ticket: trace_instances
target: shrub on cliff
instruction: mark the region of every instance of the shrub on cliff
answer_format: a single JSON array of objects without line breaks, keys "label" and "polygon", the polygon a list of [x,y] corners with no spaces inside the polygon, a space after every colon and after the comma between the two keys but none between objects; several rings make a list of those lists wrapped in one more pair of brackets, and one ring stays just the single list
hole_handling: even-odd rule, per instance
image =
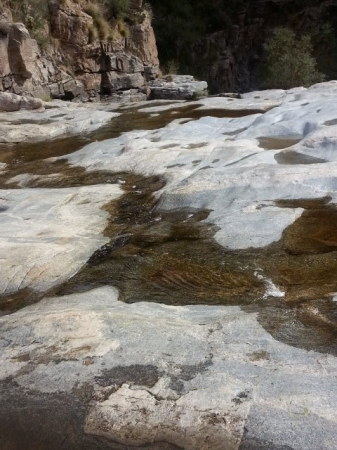
[{"label": "shrub on cliff", "polygon": [[275,88],[288,89],[297,86],[308,86],[314,83],[322,81],[324,77],[317,69],[316,61],[312,54],[312,46],[310,36],[297,37],[293,31],[287,28],[276,28],[273,32],[271,37],[267,41],[264,46],[265,56],[265,61],[263,69],[263,87],[268,88]]},{"label": "shrub on cliff", "polygon": [[84,6],[84,11],[93,18],[93,23],[89,28],[89,43],[93,42],[97,39],[102,40],[113,39],[116,32],[123,36],[128,36],[128,30],[125,24],[125,19],[128,18],[130,4],[130,0],[92,0]]},{"label": "shrub on cliff", "polygon": [[105,3],[108,8],[109,12],[112,17],[119,18],[124,18],[126,17],[129,11],[130,5],[130,0],[105,0]]}]

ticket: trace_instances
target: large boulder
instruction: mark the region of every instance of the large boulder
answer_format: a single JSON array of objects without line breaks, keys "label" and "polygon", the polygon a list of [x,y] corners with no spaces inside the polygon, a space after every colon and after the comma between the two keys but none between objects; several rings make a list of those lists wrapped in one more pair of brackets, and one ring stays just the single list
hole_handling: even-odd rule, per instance
[{"label": "large boulder", "polygon": [[102,84],[101,88],[103,94],[111,94],[116,91],[122,90],[126,90],[143,87],[145,82],[143,77],[141,73],[127,74],[118,74],[118,72],[107,72],[102,74]]},{"label": "large boulder", "polygon": [[152,81],[150,85],[151,94],[150,95],[151,99],[166,99],[189,100],[207,95],[207,90],[208,86],[206,81],[196,81],[193,76],[169,75],[163,79]]},{"label": "large boulder", "polygon": [[33,110],[37,109],[42,108],[43,104],[42,100],[38,99],[39,98],[27,97],[9,93],[1,92],[0,95],[0,111],[4,111],[9,112],[17,111],[21,109],[29,110]]},{"label": "large boulder", "polygon": [[12,73],[21,78],[26,79],[31,78],[34,70],[34,66],[38,51],[36,41],[32,40],[27,30],[23,24],[18,23],[10,26],[8,37],[8,55],[10,68]]},{"label": "large boulder", "polygon": [[79,81],[74,79],[70,79],[70,80],[63,83],[64,97],[64,99],[68,100],[72,100],[76,98],[81,98],[85,99],[85,95],[84,88],[83,84]]},{"label": "large boulder", "polygon": [[25,26],[21,23],[12,23],[10,17],[0,16],[0,91],[8,91],[23,95],[46,96],[49,94],[48,83],[56,74],[55,65],[42,56],[40,50],[36,41],[30,37],[29,33]]}]

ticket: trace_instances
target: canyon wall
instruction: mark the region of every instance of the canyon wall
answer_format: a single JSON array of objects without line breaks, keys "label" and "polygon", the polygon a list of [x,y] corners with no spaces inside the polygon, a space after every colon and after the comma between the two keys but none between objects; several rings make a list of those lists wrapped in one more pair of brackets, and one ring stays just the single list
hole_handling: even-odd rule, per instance
[{"label": "canyon wall", "polygon": [[[226,0],[215,0],[208,4],[201,0],[182,0],[178,3],[171,0],[150,0],[151,6],[140,0],[130,0],[126,17],[105,17],[105,0],[49,0],[46,9],[47,20],[36,36],[36,29],[29,21],[29,14],[22,14],[18,19],[18,12],[12,5],[41,5],[38,0],[0,0],[0,90],[46,98],[56,98],[85,101],[107,95],[118,99],[126,95],[133,99],[147,98],[149,94],[148,82],[158,77],[159,69],[157,43],[164,72],[190,74],[208,82],[211,93],[234,91],[243,92],[263,87],[261,80],[263,69],[263,44],[276,26],[287,26],[295,30],[300,36],[308,32],[312,36],[316,58],[321,72],[326,74],[326,79],[337,78],[337,0]],[[95,9],[101,8],[99,18]],[[152,21],[152,8],[155,16]]]},{"label": "canyon wall", "polygon": [[[119,95],[127,91],[131,96],[140,93],[146,94],[146,82],[156,78],[159,68],[159,63],[155,38],[151,23],[152,16],[150,8],[143,6],[142,1],[131,1],[128,13],[128,20],[118,19],[106,21],[103,16],[97,18],[94,13],[90,13],[90,2],[76,2],[72,0],[49,0],[48,20],[44,32],[45,41],[41,46],[32,38],[25,25],[17,22],[10,8],[0,8],[0,90],[43,97],[60,98],[68,100],[78,99],[83,101],[96,98],[100,95]],[[103,32],[107,35],[102,37]]]},{"label": "canyon wall", "polygon": [[154,12],[154,24],[161,62],[169,70],[173,68],[184,73],[191,73],[200,79],[207,80],[212,93],[231,91],[243,92],[262,87],[261,80],[261,71],[263,71],[263,44],[275,28],[285,26],[291,28],[300,36],[307,33],[312,37],[315,56],[318,62],[320,71],[326,74],[327,79],[337,77],[336,63],[337,55],[336,37],[337,33],[337,0],[242,0],[215,0],[207,5],[201,0],[182,0],[178,5],[173,1],[169,0],[164,4],[159,0],[151,0]]}]

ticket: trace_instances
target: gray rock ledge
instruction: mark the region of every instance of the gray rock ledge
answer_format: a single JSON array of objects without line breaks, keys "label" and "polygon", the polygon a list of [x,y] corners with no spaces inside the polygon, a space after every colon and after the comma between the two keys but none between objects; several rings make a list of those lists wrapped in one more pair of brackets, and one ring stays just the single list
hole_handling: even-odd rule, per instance
[{"label": "gray rock ledge", "polygon": [[[337,370],[337,361],[334,357],[294,348],[276,341],[259,325],[255,314],[244,313],[239,307],[215,307],[201,306],[175,307],[149,303],[125,304],[118,301],[117,289],[106,287],[83,293],[57,298],[48,298],[37,304],[0,319],[0,386],[13,391],[20,388],[20,401],[12,396],[10,405],[2,403],[0,416],[17,417],[20,402],[26,405],[33,418],[37,408],[50,408],[50,400],[66,395],[69,409],[79,403],[85,412],[81,420],[86,434],[101,437],[122,444],[122,448],[137,446],[151,448],[150,444],[165,442],[183,449],[227,450],[236,449],[293,449],[300,450],[335,449],[337,414],[337,400],[334,394]],[[39,431],[43,434],[51,419],[48,414],[39,421]],[[68,438],[65,428],[64,440]]]}]

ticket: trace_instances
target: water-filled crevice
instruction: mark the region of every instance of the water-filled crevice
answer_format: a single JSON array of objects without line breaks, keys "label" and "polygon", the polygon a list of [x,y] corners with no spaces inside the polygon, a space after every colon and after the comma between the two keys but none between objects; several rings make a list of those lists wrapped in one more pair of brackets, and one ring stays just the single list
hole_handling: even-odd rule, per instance
[{"label": "water-filled crevice", "polygon": [[[337,305],[332,301],[333,293],[337,291],[337,252],[329,237],[328,246],[324,236],[330,236],[337,225],[337,211],[327,198],[314,200],[276,201],[278,207],[300,207],[304,209],[302,216],[285,230],[280,241],[262,249],[228,250],[217,244],[213,238],[217,228],[205,220],[209,211],[184,210],[162,211],[158,209],[156,191],[163,187],[164,179],[156,176],[146,178],[129,174],[119,174],[119,179],[123,178],[125,194],[122,198],[105,206],[111,216],[105,232],[110,241],[107,245],[97,250],[78,274],[53,293],[59,295],[88,290],[103,285],[110,284],[119,288],[122,301],[128,302],[151,301],[177,305],[204,304],[239,305],[249,312],[257,312],[260,323],[277,339],[295,346],[336,353],[337,321]],[[275,294],[269,287],[279,287],[279,292]]]},{"label": "water-filled crevice", "polygon": [[[12,169],[25,163],[55,157],[65,156],[74,152],[91,142],[120,137],[121,133],[139,130],[153,130],[163,128],[174,120],[180,120],[185,119],[186,122],[193,120],[197,120],[203,117],[210,116],[221,118],[237,118],[259,113],[263,114],[265,110],[253,109],[232,110],[220,109],[200,109],[201,104],[187,102],[182,106],[166,110],[156,114],[146,112],[146,108],[140,108],[139,106],[123,108],[115,110],[122,113],[119,117],[115,117],[108,123],[97,130],[91,133],[75,136],[34,143],[0,144],[0,163],[4,163],[8,164],[8,170]],[[154,106],[153,102],[150,106]]]},{"label": "water-filled crevice", "polygon": [[164,180],[157,176],[145,178],[129,174],[119,174],[126,192],[123,197],[104,207],[112,215],[104,233],[111,241],[94,253],[84,268],[56,293],[63,294],[108,284],[116,285],[121,291],[121,299],[128,302],[143,301],[158,301],[177,305],[200,303],[221,304],[228,303],[233,304],[248,301],[263,295],[263,283],[254,276],[253,266],[248,270],[243,270],[244,265],[241,260],[228,257],[230,253],[217,244],[212,238],[216,230],[214,225],[204,222],[210,211],[199,211],[186,209],[170,211],[161,211],[156,207],[158,200],[154,193],[164,185]]},{"label": "water-filled crevice", "polygon": [[[110,217],[104,231],[107,241],[105,245],[95,251],[80,271],[67,282],[47,292],[37,293],[28,289],[0,299],[1,310],[6,313],[14,311],[47,295],[61,295],[85,291],[104,285],[114,285],[120,290],[120,300],[127,302],[149,301],[177,305],[197,304],[238,305],[247,311],[258,313],[258,320],[275,338],[294,346],[337,354],[337,305],[333,300],[333,293],[337,292],[337,209],[327,198],[312,200],[277,200],[274,204],[281,208],[304,208],[304,214],[285,230],[281,240],[265,248],[238,250],[228,250],[217,244],[213,237],[218,228],[206,220],[210,211],[187,209],[165,211],[158,209],[159,192],[165,185],[164,177],[157,176],[146,177],[131,173],[87,172],[80,168],[66,168],[62,183],[63,187],[99,182],[119,183],[125,191],[124,195],[104,206]],[[39,181],[39,187],[52,187],[54,180],[45,179]]]},{"label": "water-filled crevice", "polygon": [[[277,339],[295,346],[336,353],[337,305],[333,300],[337,287],[337,211],[328,198],[313,200],[275,200],[275,205],[281,208],[304,208],[304,214],[285,230],[280,241],[262,249],[230,250],[221,247],[213,238],[218,228],[206,220],[210,211],[187,209],[163,211],[158,208],[159,191],[166,185],[164,178],[157,176],[146,177],[131,173],[113,173],[106,171],[87,171],[83,168],[70,166],[66,159],[45,160],[46,157],[65,155],[74,151],[87,142],[119,136],[122,132],[140,129],[158,129],[177,119],[193,120],[208,115],[220,117],[237,117],[263,111],[233,111],[196,109],[201,105],[187,105],[155,115],[140,111],[138,107],[123,109],[123,115],[107,126],[85,138],[73,138],[28,146],[0,149],[0,159],[8,165],[0,176],[0,187],[5,189],[25,187],[36,188],[54,188],[117,183],[124,189],[124,196],[104,206],[110,217],[105,230],[106,244],[94,252],[80,271],[69,281],[47,292],[37,292],[27,289],[0,298],[0,311],[8,314],[48,295],[59,295],[83,291],[108,284],[118,287],[121,300],[126,302],[149,301],[178,305],[201,304],[239,305],[247,311],[257,313],[260,323]],[[272,148],[285,148],[294,141],[266,143]],[[29,174],[21,185],[20,176]],[[277,155],[289,154],[287,150]]]}]

